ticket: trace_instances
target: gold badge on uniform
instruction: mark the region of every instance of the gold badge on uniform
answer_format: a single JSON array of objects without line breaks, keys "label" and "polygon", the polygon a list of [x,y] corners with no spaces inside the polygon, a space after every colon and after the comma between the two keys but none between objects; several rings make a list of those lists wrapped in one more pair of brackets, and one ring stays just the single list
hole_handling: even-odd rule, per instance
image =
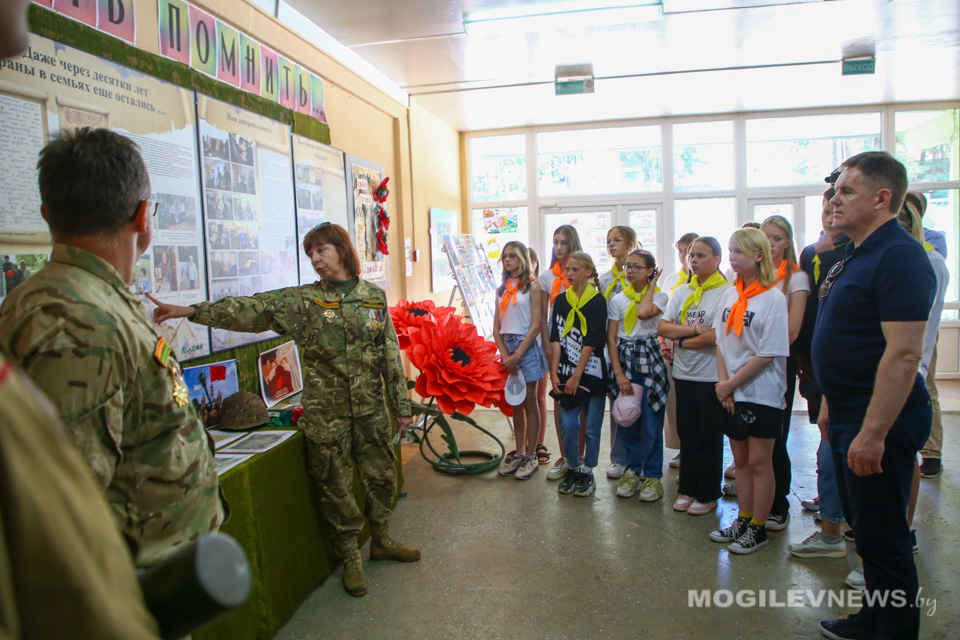
[{"label": "gold badge on uniform", "polygon": [[336,314],[333,310],[329,309],[328,309],[324,311],[324,316],[329,319],[334,318]]}]

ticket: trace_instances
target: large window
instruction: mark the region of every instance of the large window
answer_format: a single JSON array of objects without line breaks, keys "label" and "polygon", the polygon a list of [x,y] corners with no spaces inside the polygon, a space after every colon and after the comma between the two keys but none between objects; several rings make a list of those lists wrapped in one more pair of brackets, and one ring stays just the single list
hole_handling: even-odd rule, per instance
[{"label": "large window", "polygon": [[958,301],[960,289],[958,266],[958,236],[960,236],[960,190],[955,189],[924,191],[928,202],[926,211],[923,219],[923,227],[945,234],[947,253],[947,263],[950,276],[950,281],[945,298],[946,302],[954,302]]},{"label": "large window", "polygon": [[909,181],[913,182],[960,181],[960,110],[956,109],[896,112],[895,116],[896,138],[896,156],[907,168]]},{"label": "large window", "polygon": [[679,192],[734,189],[735,164],[733,138],[734,137],[733,121],[718,121],[720,122],[690,123],[674,125],[673,133],[674,189]]},{"label": "large window", "polygon": [[[700,236],[710,236],[716,238],[720,245],[725,259],[721,264],[721,270],[727,269],[726,255],[729,238],[737,227],[736,216],[735,197],[719,198],[679,199],[675,201],[675,229],[677,237],[692,231]],[[674,255],[674,272],[680,268],[676,255]]]},{"label": "large window", "polygon": [[470,145],[471,191],[473,201],[499,201],[521,200],[527,197],[525,135],[515,135],[471,138]]},{"label": "large window", "polygon": [[845,159],[860,152],[881,149],[881,113],[850,114],[748,119],[746,123],[747,187],[774,187],[823,184],[823,179]]},{"label": "large window", "polygon": [[536,138],[537,152],[538,194],[542,196],[575,196],[662,191],[662,171],[661,126],[652,126],[592,129],[538,133]]}]

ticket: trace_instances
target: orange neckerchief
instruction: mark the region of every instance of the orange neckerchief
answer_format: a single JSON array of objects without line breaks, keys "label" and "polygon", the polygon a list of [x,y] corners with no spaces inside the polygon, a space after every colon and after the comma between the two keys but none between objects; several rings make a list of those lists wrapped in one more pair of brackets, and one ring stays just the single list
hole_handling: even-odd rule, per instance
[{"label": "orange neckerchief", "polygon": [[764,287],[760,284],[759,279],[755,280],[749,287],[744,288],[744,282],[741,276],[738,276],[736,280],[736,287],[738,294],[738,298],[732,306],[726,323],[725,332],[729,332],[732,327],[737,336],[741,335],[743,328],[744,316],[747,309],[748,299],[766,291],[773,287],[771,286]]},{"label": "orange neckerchief", "polygon": [[516,303],[517,292],[519,291],[520,281],[518,277],[515,287],[510,287],[510,277],[504,284],[505,292],[501,299],[499,313],[501,320],[509,304]]},{"label": "orange neckerchief", "polygon": [[[782,281],[786,278],[788,274],[787,270],[788,260],[784,258],[777,269],[777,280],[778,282]],[[800,270],[799,266],[794,265],[794,267],[789,273],[794,273]]]},{"label": "orange neckerchief", "polygon": [[562,270],[560,264],[559,260],[551,267],[551,271],[556,277],[553,283],[550,298],[550,303],[553,304],[556,298],[560,293],[560,289],[561,285],[565,285],[568,289],[570,287],[570,283],[565,274]]}]

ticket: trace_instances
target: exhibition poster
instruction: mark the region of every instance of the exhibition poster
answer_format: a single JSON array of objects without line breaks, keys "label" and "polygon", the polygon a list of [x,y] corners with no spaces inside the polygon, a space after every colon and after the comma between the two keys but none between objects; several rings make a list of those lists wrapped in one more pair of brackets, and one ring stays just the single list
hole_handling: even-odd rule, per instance
[{"label": "exhibition poster", "polygon": [[[293,171],[290,144],[290,131],[287,125],[205,96],[198,96],[197,107],[200,118],[199,136],[202,153],[203,204],[211,301],[228,296],[245,296],[299,284],[297,257],[298,252],[294,205]],[[272,331],[255,334],[211,329],[212,350],[218,351],[266,339],[275,335]]]},{"label": "exhibition poster", "polygon": [[[208,299],[202,254],[202,233],[199,204],[196,129],[193,92],[45,38],[31,34],[28,48],[21,57],[0,62],[0,121],[6,133],[0,139],[0,170],[5,177],[0,190],[0,254],[19,267],[10,283],[4,273],[3,294],[41,267],[51,248],[51,240],[41,213],[35,164],[41,147],[62,131],[86,126],[109,128],[136,141],[150,176],[153,199],[158,205],[151,248],[136,262],[131,290],[140,294],[150,314],[152,307],[143,294],[151,292],[164,302],[187,306]],[[180,361],[210,353],[208,329],[181,319],[158,327]]]}]

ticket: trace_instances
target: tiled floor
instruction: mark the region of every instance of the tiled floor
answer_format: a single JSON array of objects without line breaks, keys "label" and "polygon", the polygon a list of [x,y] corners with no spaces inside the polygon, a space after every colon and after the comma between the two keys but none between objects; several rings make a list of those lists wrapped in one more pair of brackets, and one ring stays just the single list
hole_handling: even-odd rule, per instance
[{"label": "tiled floor", "polygon": [[[845,559],[795,559],[788,554],[786,544],[802,540],[817,528],[810,513],[801,511],[799,500],[815,494],[815,451],[820,437],[816,428],[795,414],[789,443],[794,469],[791,522],[785,531],[771,534],[771,545],[751,556],[736,556],[706,538],[709,531],[735,516],[736,500],[723,499],[718,513],[697,517],[672,512],[676,471],[665,467],[672,450],[665,454],[664,500],[653,504],[615,497],[616,483],[600,476],[596,494],[589,498],[557,495],[557,483],[545,481],[546,466],[527,483],[489,473],[461,478],[435,472],[416,452],[405,467],[406,493],[393,514],[394,537],[422,548],[423,560],[407,565],[365,562],[370,594],[356,600],[343,592],[338,571],[313,593],[276,637],[284,640],[331,638],[712,638],[816,638],[818,619],[845,615],[854,609],[828,605],[689,607],[689,590],[772,590],[781,604],[795,589],[844,594],[843,579],[857,561],[852,544]],[[956,612],[960,590],[960,530],[954,524],[960,521],[960,414],[945,415],[945,475],[922,483],[916,521],[920,551],[916,560],[925,599],[921,638],[960,638],[960,620]],[[496,412],[476,411],[473,415],[505,442],[510,437],[505,419]],[[492,444],[457,427],[461,447],[492,449]],[[547,444],[555,452],[557,443],[550,426]],[[606,437],[600,460],[606,460]]]}]

